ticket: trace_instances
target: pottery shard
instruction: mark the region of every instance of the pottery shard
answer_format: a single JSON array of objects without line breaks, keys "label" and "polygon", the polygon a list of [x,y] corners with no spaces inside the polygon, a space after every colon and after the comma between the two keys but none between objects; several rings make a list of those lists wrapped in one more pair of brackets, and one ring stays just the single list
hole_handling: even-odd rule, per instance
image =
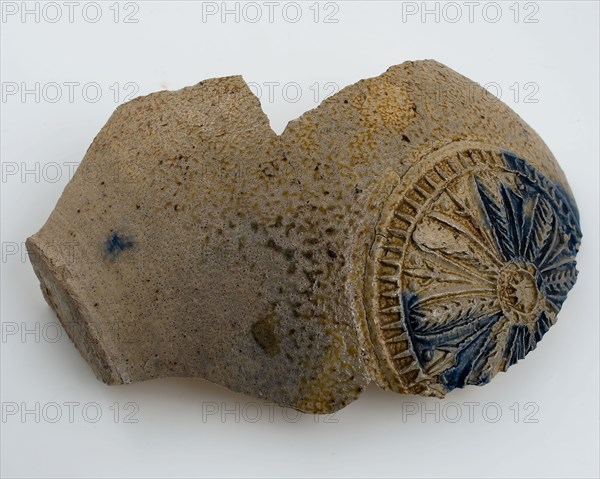
[{"label": "pottery shard", "polygon": [[255,397],[315,413],[332,412],[355,400],[370,381],[395,392],[442,396],[456,387],[484,383],[526,355],[549,329],[576,278],[575,255],[581,238],[576,207],[561,168],[539,136],[505,105],[472,82],[435,61],[421,61],[394,66],[380,76],[349,86],[292,122],[280,136],[273,133],[257,99],[240,76],[212,79],[178,91],[153,93],[121,105],[99,132],[44,227],[26,241],[44,296],[97,376],[109,385],[169,376],[200,377]]}]

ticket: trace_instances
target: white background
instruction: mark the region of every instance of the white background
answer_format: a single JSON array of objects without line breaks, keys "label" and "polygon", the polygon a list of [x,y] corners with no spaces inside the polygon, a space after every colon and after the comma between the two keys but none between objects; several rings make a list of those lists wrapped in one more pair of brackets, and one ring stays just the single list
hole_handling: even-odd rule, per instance
[{"label": "white background", "polygon": [[[239,18],[232,14],[221,19],[221,3],[163,2],[101,3],[99,21],[97,7],[78,1],[69,19],[69,5],[28,2],[26,7],[40,13],[21,16],[22,2],[3,2],[1,30],[2,109],[1,118],[2,200],[1,371],[2,427],[1,472],[3,477],[162,477],[223,476],[598,477],[599,174],[599,10],[597,2],[530,2],[526,4],[478,2],[471,14],[465,2],[427,4],[433,12],[423,17],[422,2],[338,2],[327,4],[301,3],[301,19],[294,23],[298,8],[279,1],[269,22],[269,5],[258,2],[263,17],[255,24],[256,8],[238,4]],[[211,77],[238,74],[262,89],[261,101],[275,131],[281,132],[289,120],[316,106],[332,88],[331,82],[341,88],[406,60],[432,58],[487,86],[537,130],[560,161],[579,204],[584,237],[578,259],[580,275],[553,329],[527,358],[482,388],[471,387],[453,393],[444,401],[386,393],[371,385],[359,400],[331,417],[303,415],[256,401],[201,380],[166,379],[113,388],[100,383],[63,333],[56,341],[56,319],[44,301],[22,243],[42,226],[70,177],[72,164],[80,161],[93,138],[119,102],[129,93],[144,94],[163,89],[176,89]],[[275,81],[270,99],[267,84]]]}]

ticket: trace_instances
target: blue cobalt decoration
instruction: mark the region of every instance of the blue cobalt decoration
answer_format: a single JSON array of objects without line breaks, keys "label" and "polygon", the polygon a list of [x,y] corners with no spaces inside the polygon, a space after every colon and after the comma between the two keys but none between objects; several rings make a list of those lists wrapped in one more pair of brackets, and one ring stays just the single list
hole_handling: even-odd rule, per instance
[{"label": "blue cobalt decoration", "polygon": [[441,200],[434,204],[411,235],[418,254],[413,254],[413,268],[405,268],[404,277],[444,277],[443,290],[428,290],[427,283],[417,283],[413,289],[407,281],[401,295],[401,314],[415,355],[422,370],[449,391],[460,386],[486,384],[498,370],[505,370],[531,351],[556,320],[556,316],[576,280],[577,274],[575,256],[581,239],[578,212],[568,195],[562,188],[548,179],[524,160],[508,152],[502,152],[506,169],[499,173],[475,173],[446,193],[446,204]]}]

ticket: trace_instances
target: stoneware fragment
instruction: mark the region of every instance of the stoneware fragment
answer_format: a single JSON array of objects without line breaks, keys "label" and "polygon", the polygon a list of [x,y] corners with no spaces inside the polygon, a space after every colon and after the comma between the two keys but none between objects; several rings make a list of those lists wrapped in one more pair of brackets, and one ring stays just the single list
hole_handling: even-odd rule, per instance
[{"label": "stoneware fragment", "polygon": [[257,99],[240,76],[207,80],[181,90],[158,92],[120,105],[99,133],[43,228],[26,243],[45,298],[96,375],[110,385],[170,376],[199,377],[258,398],[312,413],[334,412],[357,398],[370,381],[395,392],[442,397],[455,388],[486,383],[530,352],[552,325],[576,277],[575,257],[581,236],[576,205],[562,170],[542,140],[520,117],[478,85],[435,61],[422,61],[393,66],[381,76],[350,85],[289,124],[280,137],[272,131]]}]

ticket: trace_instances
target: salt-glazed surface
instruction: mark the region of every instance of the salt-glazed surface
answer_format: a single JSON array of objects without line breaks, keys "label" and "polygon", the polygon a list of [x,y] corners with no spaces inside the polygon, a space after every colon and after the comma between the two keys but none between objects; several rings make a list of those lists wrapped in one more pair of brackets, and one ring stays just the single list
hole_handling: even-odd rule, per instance
[{"label": "salt-glazed surface", "polygon": [[478,85],[433,60],[395,65],[382,75],[349,86],[292,122],[279,137],[272,131],[258,101],[241,77],[215,78],[178,91],[153,93],[121,105],[98,134],[44,227],[26,241],[45,298],[98,378],[112,385],[168,376],[200,377],[258,398],[314,413],[334,412],[356,399],[369,382],[400,393],[443,396],[454,388],[483,384],[524,357],[550,329],[576,277],[575,259],[581,236],[576,205],[560,166],[542,140],[520,117]]}]

